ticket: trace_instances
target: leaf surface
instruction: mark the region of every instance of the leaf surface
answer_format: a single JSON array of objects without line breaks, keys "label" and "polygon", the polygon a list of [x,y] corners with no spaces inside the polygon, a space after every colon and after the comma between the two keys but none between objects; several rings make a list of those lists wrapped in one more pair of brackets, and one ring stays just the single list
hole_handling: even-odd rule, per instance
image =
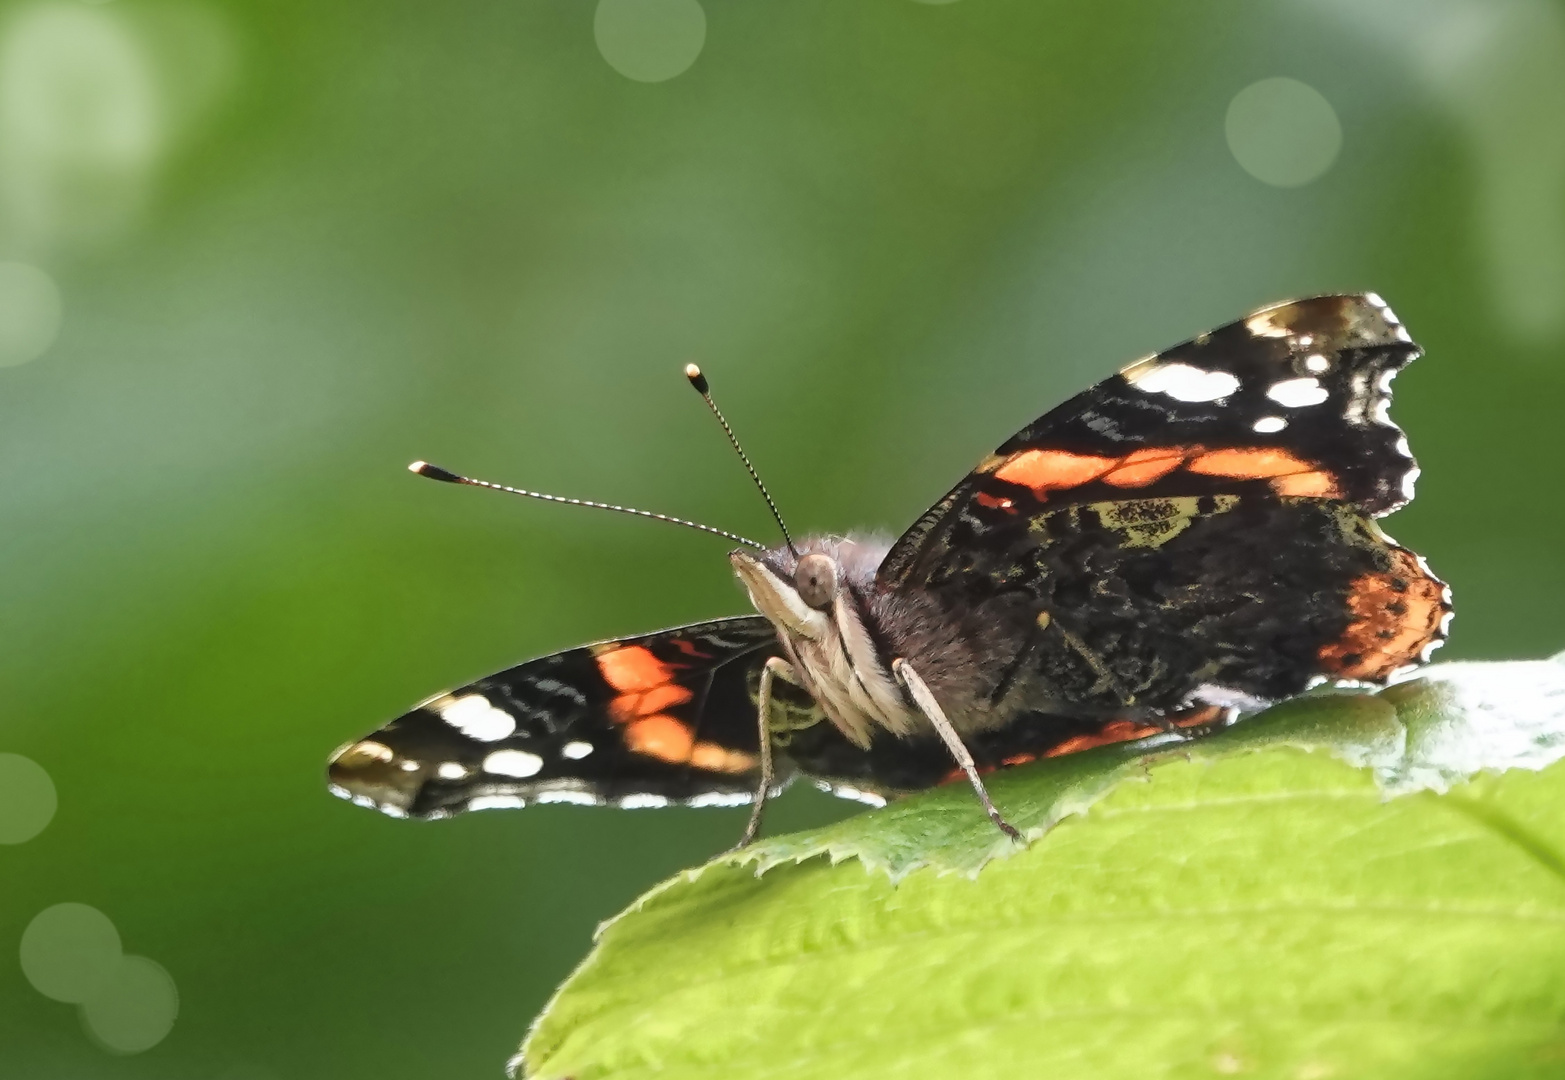
[{"label": "leaf surface", "polygon": [[1017,848],[992,828],[964,785],[950,785],[822,829],[771,839],[665,882],[601,929],[597,946],[536,1023],[520,1058],[529,1077],[720,1078],[1129,1077],[1520,1077],[1565,1075],[1565,764],[1565,664],[1558,661],[1439,665],[1378,694],[1324,694],[1296,699],[1200,741],[1142,740],[1008,770],[990,778],[996,801],[1031,840]]}]

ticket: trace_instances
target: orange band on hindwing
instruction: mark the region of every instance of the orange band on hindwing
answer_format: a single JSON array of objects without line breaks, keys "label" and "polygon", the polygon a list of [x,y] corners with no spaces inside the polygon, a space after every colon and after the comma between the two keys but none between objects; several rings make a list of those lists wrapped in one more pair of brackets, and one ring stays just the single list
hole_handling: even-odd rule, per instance
[{"label": "orange band on hindwing", "polygon": [[1413,553],[1400,548],[1392,549],[1392,569],[1364,574],[1351,583],[1346,601],[1351,621],[1340,638],[1320,648],[1318,655],[1323,667],[1341,678],[1382,681],[1399,669],[1421,659],[1424,648],[1440,638],[1447,607],[1444,586],[1425,571]]}]

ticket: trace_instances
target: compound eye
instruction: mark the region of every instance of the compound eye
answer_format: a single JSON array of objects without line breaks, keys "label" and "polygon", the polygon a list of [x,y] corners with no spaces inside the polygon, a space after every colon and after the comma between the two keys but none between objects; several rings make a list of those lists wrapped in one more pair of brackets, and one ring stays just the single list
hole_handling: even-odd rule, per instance
[{"label": "compound eye", "polygon": [[801,599],[811,608],[824,609],[830,605],[835,596],[837,585],[837,568],[833,559],[824,554],[813,553],[804,556],[799,560],[795,572],[795,587]]}]

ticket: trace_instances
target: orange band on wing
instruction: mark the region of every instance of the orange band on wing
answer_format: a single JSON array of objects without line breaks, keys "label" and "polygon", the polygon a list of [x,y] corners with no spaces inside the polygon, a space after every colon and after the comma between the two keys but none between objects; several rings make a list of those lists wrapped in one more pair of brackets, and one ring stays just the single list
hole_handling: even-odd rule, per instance
[{"label": "orange band on wing", "polygon": [[992,509],[1000,509],[1013,514],[1017,512],[1014,501],[1008,497],[992,495],[986,492],[979,491],[975,496],[975,500],[979,505]]},{"label": "orange band on wing", "polygon": [[751,771],[757,767],[758,763],[754,755],[738,751],[732,751],[717,744],[703,741],[695,743],[690,754],[689,761],[694,767],[709,771],[737,774],[743,774]]},{"label": "orange band on wing", "polygon": [[1313,471],[1304,473],[1276,477],[1271,479],[1271,486],[1279,495],[1328,498],[1339,498],[1341,494],[1332,475],[1324,471]]},{"label": "orange band on wing", "polygon": [[1078,752],[1096,747],[1129,741],[1158,733],[1158,727],[1127,720],[1107,722],[1099,732],[1075,736],[1065,740],[1045,753],[1044,757],[1056,757]]},{"label": "orange band on wing", "polygon": [[1351,620],[1341,638],[1320,648],[1318,655],[1325,669],[1343,678],[1382,681],[1398,669],[1420,659],[1425,646],[1438,639],[1446,607],[1444,587],[1423,570],[1415,556],[1403,549],[1394,549],[1392,570],[1362,575],[1353,582],[1346,601]]},{"label": "orange band on wing", "polygon": [[1192,473],[1247,479],[1260,479],[1309,472],[1314,466],[1284,450],[1273,448],[1233,448],[1205,452],[1188,463],[1187,468]]},{"label": "orange band on wing", "polygon": [[1103,477],[1106,483],[1122,487],[1139,487],[1148,484],[1177,469],[1189,455],[1201,452],[1199,447],[1165,447],[1138,450],[1120,460],[1119,464]]},{"label": "orange band on wing", "polygon": [[617,646],[596,656],[596,660],[601,674],[611,687],[622,693],[641,692],[665,685],[672,681],[674,675],[669,665],[657,659],[646,646]]},{"label": "orange band on wing", "polygon": [[994,473],[997,479],[1031,488],[1042,500],[1048,490],[1075,487],[1098,478],[1115,465],[1119,459],[1047,450],[1027,450],[1013,456]]},{"label": "orange band on wing", "polygon": [[676,684],[671,683],[640,693],[621,694],[610,702],[609,711],[615,722],[628,723],[640,717],[649,716],[690,700],[693,696],[690,690]]},{"label": "orange band on wing", "polygon": [[[1193,445],[1143,448],[1119,459],[1047,450],[1025,450],[1014,455],[992,473],[997,479],[1030,488],[1040,502],[1047,501],[1049,491],[1073,488],[1097,480],[1122,489],[1144,487],[1183,467],[1190,473],[1243,480],[1267,480],[1278,495],[1340,499],[1342,493],[1334,475],[1282,449],[1267,447],[1243,447],[1212,450]],[[1009,500],[983,491],[974,497],[980,506],[1016,513]]]},{"label": "orange band on wing", "polygon": [[633,751],[671,763],[682,764],[689,761],[695,744],[693,735],[689,727],[672,717],[660,714],[639,719],[627,726],[624,733],[626,746]]},{"label": "orange band on wing", "polygon": [[[690,690],[676,682],[673,666],[660,660],[642,645],[612,647],[595,657],[600,673],[608,684],[620,693],[609,702],[608,712],[616,723],[636,725],[643,718],[654,718],[664,710],[689,701],[693,696]],[[670,717],[662,717],[673,723],[679,722]]]}]

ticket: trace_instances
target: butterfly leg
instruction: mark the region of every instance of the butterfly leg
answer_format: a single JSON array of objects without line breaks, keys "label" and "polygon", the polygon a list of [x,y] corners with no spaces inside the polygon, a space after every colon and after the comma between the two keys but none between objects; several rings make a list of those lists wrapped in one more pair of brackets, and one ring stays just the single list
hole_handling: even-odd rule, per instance
[{"label": "butterfly leg", "polygon": [[1018,830],[1005,820],[993,803],[979,775],[971,754],[946,716],[932,693],[917,672],[903,659],[898,658],[891,663],[893,672],[919,710],[932,724],[958,765],[967,776],[988,816],[1001,831],[1019,843],[1023,839]]},{"label": "butterfly leg", "polygon": [[765,804],[775,777],[772,746],[771,715],[772,684],[776,677],[797,685],[798,680],[791,666],[783,658],[774,656],[768,659],[762,669],[757,693],[758,713],[758,738],[761,776],[748,822],[735,850],[748,846],[759,833]]}]

